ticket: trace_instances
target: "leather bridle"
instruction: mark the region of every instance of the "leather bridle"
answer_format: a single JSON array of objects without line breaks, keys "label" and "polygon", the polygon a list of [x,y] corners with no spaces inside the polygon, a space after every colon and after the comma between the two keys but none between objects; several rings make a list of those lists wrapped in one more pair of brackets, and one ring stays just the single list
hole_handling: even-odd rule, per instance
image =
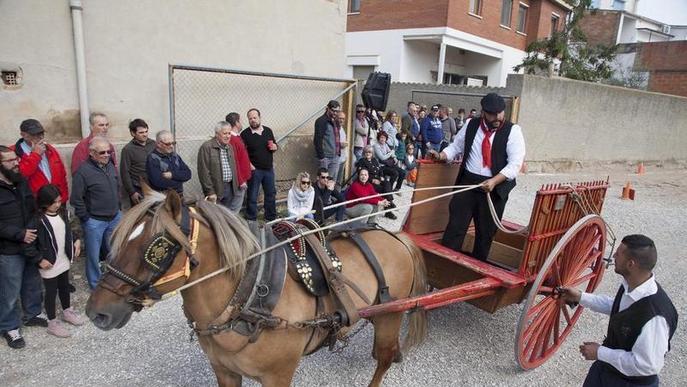
[{"label": "leather bridle", "polygon": [[[111,292],[126,299],[127,303],[133,304],[136,311],[140,311],[143,306],[150,306],[161,299],[163,294],[159,291],[159,287],[177,281],[178,285],[168,291],[172,291],[182,286],[190,276],[191,270],[197,266],[198,262],[195,256],[200,228],[200,223],[196,217],[190,214],[196,214],[196,210],[192,207],[182,206],[182,221],[181,230],[189,239],[188,248],[184,248],[181,244],[164,231],[151,237],[146,246],[144,255],[142,259],[144,265],[150,273],[145,280],[140,280],[108,262],[104,264],[103,277],[98,285]],[[128,292],[120,291],[103,280],[106,275],[110,275],[132,287]],[[154,216],[156,207],[151,207],[145,215]],[[166,273],[172,267],[178,268],[171,273]],[[183,248],[187,254],[178,254]],[[180,258],[184,260],[179,264],[175,265]]]}]

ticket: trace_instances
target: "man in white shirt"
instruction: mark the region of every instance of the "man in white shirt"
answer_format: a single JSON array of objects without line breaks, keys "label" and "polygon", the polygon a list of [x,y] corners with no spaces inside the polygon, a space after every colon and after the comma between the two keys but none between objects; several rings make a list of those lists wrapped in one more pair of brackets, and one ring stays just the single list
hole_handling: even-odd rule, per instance
[{"label": "man in white shirt", "polygon": [[490,195],[499,219],[502,217],[509,193],[516,185],[516,178],[523,162],[525,154],[525,144],[520,126],[505,120],[505,100],[494,92],[481,99],[482,111],[480,118],[471,120],[455,137],[452,143],[439,153],[435,151],[429,152],[431,158],[446,161],[454,160],[462,154],[463,158],[455,185],[481,185],[481,189],[476,189],[453,195],[449,208],[449,221],[442,239],[442,244],[456,251],[461,251],[465,235],[472,219],[475,224],[475,241],[472,254],[475,258],[485,261],[488,256],[492,241],[497,229],[489,209],[486,192]]},{"label": "man in white shirt", "polygon": [[580,347],[580,351],[586,360],[595,360],[590,369],[584,383],[584,387],[602,386],[606,387],[621,386],[659,386],[658,374],[664,364],[664,357],[670,348],[670,341],[676,329],[678,317],[677,311],[665,292],[656,282],[652,272],[657,260],[656,247],[651,239],[643,235],[628,235],[623,240],[615,254],[615,272],[623,277],[622,283],[614,299],[607,296],[584,293],[574,288],[560,288],[562,297],[567,303],[578,303],[596,312],[610,315],[607,334],[602,344],[594,342],[584,342]]}]

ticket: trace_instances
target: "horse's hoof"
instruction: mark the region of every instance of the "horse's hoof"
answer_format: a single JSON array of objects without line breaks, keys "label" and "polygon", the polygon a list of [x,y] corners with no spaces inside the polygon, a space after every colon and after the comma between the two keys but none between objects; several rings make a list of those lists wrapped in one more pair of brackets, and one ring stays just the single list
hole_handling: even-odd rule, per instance
[{"label": "horse's hoof", "polygon": [[395,355],[393,361],[395,363],[401,363],[403,360],[403,355],[400,350]]}]

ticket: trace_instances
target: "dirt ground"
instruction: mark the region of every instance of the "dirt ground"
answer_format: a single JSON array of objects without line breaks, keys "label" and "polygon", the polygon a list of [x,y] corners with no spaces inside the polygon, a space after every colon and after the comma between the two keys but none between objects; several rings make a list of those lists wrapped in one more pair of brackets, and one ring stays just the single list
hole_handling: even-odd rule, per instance
[{"label": "dirt ground", "polygon": [[[197,342],[189,342],[189,332],[180,308],[181,301],[178,297],[136,314],[125,328],[104,333],[90,324],[72,330],[73,338],[59,339],[48,335],[43,328],[24,328],[27,348],[14,351],[2,343],[0,347],[0,386],[182,386],[215,385],[214,375]],[[607,317],[586,311],[565,343],[549,361],[535,370],[523,372],[515,365],[513,353],[516,326],[521,310],[519,304],[507,307],[493,314],[487,314],[467,304],[455,304],[430,312],[429,338],[423,344],[406,355],[403,363],[394,365],[385,378],[386,386],[454,386],[458,385],[493,386],[580,386],[591,363],[582,359],[577,347],[584,341],[602,341],[606,331]],[[638,177],[631,167],[615,166],[611,169],[599,167],[570,174],[552,174],[532,173],[521,176],[508,204],[504,218],[527,225],[536,189],[546,183],[595,180],[609,176],[611,185],[602,214],[619,238],[631,233],[644,233],[655,240],[659,251],[659,261],[655,273],[657,280],[671,297],[681,316],[686,316],[687,289],[684,285],[687,269],[684,253],[687,220],[687,169],[646,166],[646,174]],[[371,358],[372,328],[368,326],[352,339],[350,345],[341,353],[319,352],[302,360],[293,384],[297,386],[336,386],[367,385],[375,367]],[[663,386],[687,386],[687,372],[681,365],[687,363],[687,336],[681,320],[660,376]],[[78,291],[73,296],[74,305],[82,311],[88,295],[83,274],[83,264],[79,262],[73,268]],[[597,292],[614,296],[620,279],[610,268]],[[630,180],[636,190],[636,199],[631,201],[620,200],[621,187]],[[381,223],[392,229],[400,228],[400,220],[393,222],[384,219]],[[407,194],[397,200],[401,204],[410,200]]]}]

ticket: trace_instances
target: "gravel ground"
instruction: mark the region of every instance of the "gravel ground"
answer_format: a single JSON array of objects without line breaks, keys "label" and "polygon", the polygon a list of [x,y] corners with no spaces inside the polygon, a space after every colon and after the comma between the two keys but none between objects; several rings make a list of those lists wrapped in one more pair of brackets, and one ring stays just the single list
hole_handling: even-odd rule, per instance
[{"label": "gravel ground", "polygon": [[[118,331],[102,332],[90,324],[72,329],[73,338],[59,339],[48,335],[44,328],[27,328],[23,330],[28,346],[22,350],[12,350],[3,343],[0,347],[0,386],[180,386],[215,385],[214,375],[197,342],[189,342],[189,332],[180,308],[181,298],[174,298],[134,316],[127,326]],[[602,341],[608,318],[589,311],[585,312],[569,337],[552,359],[534,371],[522,372],[515,364],[513,352],[516,326],[520,313],[519,305],[507,307],[494,314],[488,314],[467,304],[455,304],[429,313],[430,327],[427,341],[406,355],[403,363],[392,366],[384,381],[386,386],[448,386],[463,385],[488,386],[580,386],[591,363],[583,360],[576,347],[583,341]],[[619,238],[630,233],[645,233],[656,241],[659,251],[659,263],[655,271],[657,279],[671,297],[681,315],[686,316],[687,289],[680,286],[687,273],[683,255],[685,234],[683,219],[687,219],[687,171],[681,169],[647,168],[647,175],[639,176],[616,169],[578,172],[574,174],[530,174],[522,176],[508,203],[505,219],[527,224],[536,190],[545,183],[599,179],[610,175],[611,186],[602,215],[611,225]],[[370,325],[353,338],[348,348],[337,354],[323,350],[303,360],[294,381],[297,386],[332,386],[367,385],[375,368],[371,357],[372,329]],[[687,386],[687,372],[679,366],[687,360],[686,338],[683,320],[672,341],[672,347],[660,376],[663,386]],[[81,263],[74,270],[79,291],[73,296],[74,304],[82,311],[87,296]],[[609,268],[597,292],[614,295],[620,278]],[[622,185],[630,179],[637,191],[636,201],[621,201],[619,197]],[[401,221],[389,222],[384,218],[385,226],[398,229]],[[398,202],[407,202],[410,198],[404,195]]]}]

